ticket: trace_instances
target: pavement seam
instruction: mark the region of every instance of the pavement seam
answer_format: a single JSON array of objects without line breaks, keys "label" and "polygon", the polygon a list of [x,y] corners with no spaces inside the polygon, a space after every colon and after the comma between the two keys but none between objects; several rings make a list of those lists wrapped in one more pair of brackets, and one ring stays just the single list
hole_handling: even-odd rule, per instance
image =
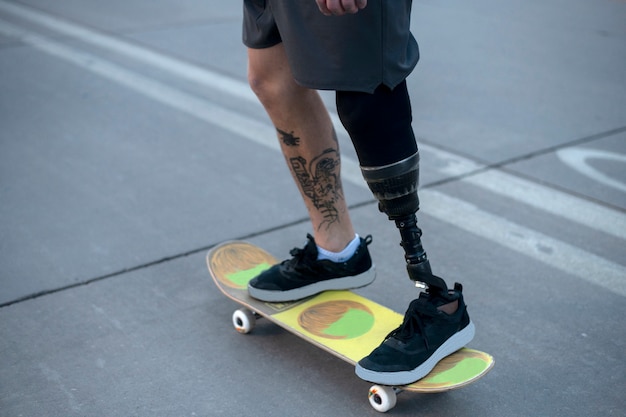
[{"label": "pavement seam", "polygon": [[512,164],[542,156],[562,150],[589,143],[626,132],[626,126],[622,126],[586,136],[564,143],[529,152],[521,155],[503,160],[498,162],[490,163],[480,160],[473,156],[465,155],[461,152],[451,150],[438,144],[434,143],[423,137],[418,138],[418,144],[424,143],[430,148],[465,158],[482,166],[463,173],[449,176],[441,179],[432,181],[419,187],[422,188],[429,188],[461,181],[489,171],[499,170],[539,185],[550,188],[599,205],[624,213],[626,213],[626,208],[615,205],[583,194],[577,193],[569,189],[550,183],[543,182],[537,179],[514,170],[507,168]]},{"label": "pavement seam", "polygon": [[[111,34],[76,23],[29,6],[13,4],[1,1],[0,9],[67,36],[81,40],[128,57],[148,65],[164,69],[172,74],[206,86],[255,104],[260,104],[246,83],[212,71],[202,66],[191,63],[134,43],[126,39],[121,39]],[[461,174],[453,175],[443,179],[425,184],[422,188],[432,187],[466,179],[493,169],[504,168],[509,165],[577,145],[590,142],[617,134],[625,132],[626,126],[623,126],[587,136],[561,144],[530,152],[522,155],[494,163],[487,163],[476,158],[464,155],[456,150],[446,149],[427,140],[422,142],[422,148],[430,148],[468,159],[481,165],[481,167]],[[544,184],[533,178],[507,171],[519,177],[595,203],[624,212],[623,208],[560,188],[551,184]],[[338,134],[347,136],[336,114],[331,111],[331,118]]]},{"label": "pavement seam", "polygon": [[[79,282],[26,295],[10,301],[0,303],[0,309],[24,302],[73,289],[127,274],[190,256],[207,251],[221,243],[221,242],[211,244],[193,249],[134,266],[126,268],[100,276],[87,279]],[[229,240],[246,240],[306,223],[309,221],[309,217],[302,217],[291,222],[228,239]],[[350,211],[367,205],[374,204],[374,200],[356,204],[349,207]]]},{"label": "pavement seam", "polygon": [[[9,35],[18,37],[25,42],[86,69],[117,82],[165,104],[178,109],[271,149],[278,149],[273,129],[264,123],[234,113],[204,99],[183,92],[90,54],[78,51],[16,27],[8,23],[3,23],[4,29]],[[478,178],[480,174],[503,172],[502,168],[515,162],[527,159],[579,143],[587,142],[626,131],[625,126],[582,138],[569,143],[535,151],[527,154],[489,165],[480,164],[476,160],[464,158],[456,153],[443,156],[463,166],[463,170],[453,170],[457,175],[448,181]],[[78,283],[36,294],[49,294],[91,283],[185,256],[190,253],[177,255]],[[344,179],[358,186],[366,187],[361,175],[358,163],[348,158],[342,161]],[[467,208],[468,212],[474,212],[482,223],[488,214],[469,204],[447,197],[436,191],[425,192],[435,202],[445,201]],[[496,216],[491,216],[492,221],[517,230],[515,226]],[[509,237],[504,235],[494,235],[494,241],[505,246]],[[572,251],[569,245],[554,240],[560,251]],[[560,267],[570,274],[581,276],[564,262]],[[533,179],[526,182],[557,191],[555,187],[542,185],[540,181]],[[608,262],[606,270],[616,270],[620,266]],[[533,236],[554,241],[543,235],[533,234],[531,229],[525,229]],[[456,219],[447,219],[450,224],[463,228],[464,224],[457,224]],[[421,188],[432,188],[440,184],[434,182]],[[231,79],[231,83],[243,88],[241,82]],[[517,174],[511,175],[507,174],[509,178],[523,178]],[[565,191],[569,197],[577,198],[573,193]],[[445,152],[432,148],[431,151],[441,154]],[[192,253],[197,253],[205,248],[199,248]],[[425,213],[438,216],[430,210]],[[585,196],[585,200],[592,200]]]}]

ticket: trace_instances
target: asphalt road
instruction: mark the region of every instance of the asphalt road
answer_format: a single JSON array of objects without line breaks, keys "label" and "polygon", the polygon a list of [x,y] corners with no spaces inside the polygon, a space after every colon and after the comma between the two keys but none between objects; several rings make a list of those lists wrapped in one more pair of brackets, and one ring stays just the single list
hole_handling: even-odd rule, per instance
[{"label": "asphalt road", "polygon": [[[366,400],[368,384],[355,377],[352,367],[266,322],[247,337],[236,333],[229,322],[235,304],[221,295],[209,280],[204,258],[208,249],[227,239],[248,239],[284,259],[292,247],[302,245],[309,230],[306,212],[280,155],[272,126],[246,84],[246,52],[240,41],[241,2],[208,0],[0,1],[0,416],[377,416]],[[491,374],[467,388],[437,395],[402,394],[392,415],[431,416],[624,416],[626,403],[626,2],[617,0],[526,1],[518,4],[492,0],[414,1],[413,25],[423,59],[408,80],[422,158],[420,226],[436,274],[461,283],[478,333],[470,346],[492,353],[497,363]],[[379,271],[376,282],[358,292],[402,313],[416,293],[405,275],[398,233],[380,212],[361,178],[349,138],[340,130],[345,191],[358,232],[375,236],[370,247]],[[322,93],[334,113],[332,93]]]}]

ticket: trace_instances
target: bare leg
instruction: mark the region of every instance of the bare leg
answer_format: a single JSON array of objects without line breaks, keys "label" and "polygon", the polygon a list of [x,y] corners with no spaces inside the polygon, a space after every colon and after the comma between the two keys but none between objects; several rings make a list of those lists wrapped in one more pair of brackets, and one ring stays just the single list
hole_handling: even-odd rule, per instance
[{"label": "bare leg", "polygon": [[279,44],[273,47],[264,49],[248,49],[248,74],[250,86],[265,108],[277,131],[282,151],[290,170],[301,193],[310,217],[316,242],[319,246],[330,251],[339,252],[353,239],[355,235],[344,197],[340,175],[340,158],[338,142],[328,113],[317,91],[305,88],[296,83],[289,67],[283,45]]}]

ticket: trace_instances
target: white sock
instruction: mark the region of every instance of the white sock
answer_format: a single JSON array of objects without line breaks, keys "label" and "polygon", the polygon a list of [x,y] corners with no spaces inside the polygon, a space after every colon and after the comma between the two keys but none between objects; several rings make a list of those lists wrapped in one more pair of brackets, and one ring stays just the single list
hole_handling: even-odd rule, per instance
[{"label": "white sock", "polygon": [[337,263],[344,262],[351,258],[353,256],[360,244],[360,238],[358,234],[355,234],[355,238],[340,252],[332,252],[324,249],[317,246],[318,252],[318,260],[326,259]]}]

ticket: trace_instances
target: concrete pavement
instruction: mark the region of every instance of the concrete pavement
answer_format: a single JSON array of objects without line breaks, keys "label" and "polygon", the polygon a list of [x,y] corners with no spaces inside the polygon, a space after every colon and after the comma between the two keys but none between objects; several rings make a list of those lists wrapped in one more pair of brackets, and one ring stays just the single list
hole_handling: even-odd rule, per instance
[{"label": "concrete pavement", "polygon": [[[203,256],[211,246],[228,239],[248,239],[282,258],[309,233],[306,212],[279,153],[272,127],[246,85],[246,56],[240,41],[241,2],[197,1],[81,1],[0,1],[0,416],[49,416],[378,415],[366,402],[368,384],[358,379],[349,366],[266,322],[248,336],[233,332],[229,318],[235,306],[210,283]],[[393,415],[518,416],[619,416],[626,410],[626,328],[624,323],[626,287],[626,3],[613,0],[504,3],[491,0],[442,2],[414,1],[414,27],[423,58],[409,81],[422,157],[421,223],[427,250],[438,275],[463,282],[477,335],[471,346],[494,354],[497,367],[483,380],[464,389],[438,395],[401,394]],[[361,178],[349,139],[341,132],[345,190],[358,233],[375,235],[371,249],[378,268],[378,280],[359,292],[401,312],[415,295],[405,275],[396,229],[380,214]],[[322,93],[332,112],[334,96]]]}]

